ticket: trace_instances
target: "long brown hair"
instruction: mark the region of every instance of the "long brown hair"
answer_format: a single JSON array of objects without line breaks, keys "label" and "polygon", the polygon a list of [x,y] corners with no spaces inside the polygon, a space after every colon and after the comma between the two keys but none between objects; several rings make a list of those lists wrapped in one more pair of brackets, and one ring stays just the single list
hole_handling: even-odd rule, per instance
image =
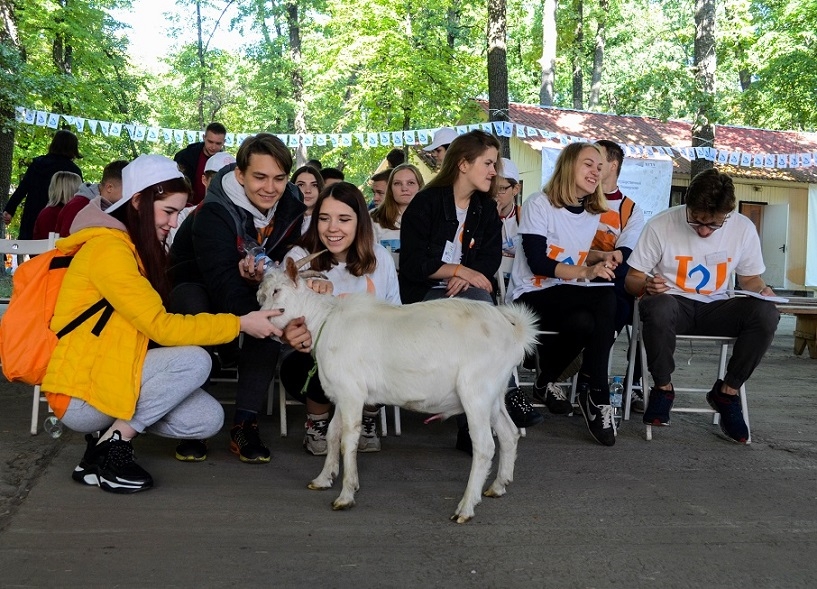
[{"label": "long brown hair", "polygon": [[134,199],[112,212],[112,216],[124,224],[135,247],[146,277],[152,286],[159,294],[166,305],[172,287],[166,272],[167,266],[167,256],[164,244],[157,239],[155,223],[154,202],[163,200],[171,194],[182,193],[190,199],[193,194],[188,180],[184,177],[167,180],[147,187],[139,192],[139,208],[134,207]]},{"label": "long brown hair", "polygon": [[421,173],[417,167],[411,164],[401,164],[392,169],[388,179],[387,188],[383,201],[371,214],[372,219],[385,229],[390,229],[395,230],[399,228],[395,225],[400,215],[399,206],[395,199],[392,184],[396,173],[405,170],[409,170],[413,173],[418,184],[418,191],[424,187],[425,183]]},{"label": "long brown hair", "polygon": [[[490,148],[495,148],[499,152],[502,147],[495,136],[480,130],[475,130],[470,132],[460,135],[453,140],[446,151],[439,173],[427,183],[426,187],[438,187],[453,186],[460,175],[460,163],[464,161],[472,163]],[[497,177],[502,175],[501,160],[498,156],[496,166],[497,175],[492,179],[490,192],[487,194],[492,198],[496,196]]]},{"label": "long brown hair", "polygon": [[[600,154],[601,152],[596,145],[585,142],[575,142],[566,146],[558,156],[552,176],[544,186],[543,191],[552,205],[558,208],[566,206],[579,206],[579,200],[575,188],[574,173],[579,160],[580,153],[586,148],[591,148]],[[599,214],[608,210],[607,201],[604,195],[600,180],[594,192],[586,196],[584,203],[584,209],[593,214]]]},{"label": "long brown hair", "polygon": [[[374,233],[372,224],[363,195],[359,189],[349,182],[342,181],[332,184],[323,190],[316,201],[309,227],[298,243],[311,254],[326,249],[320,239],[317,228],[321,209],[324,201],[330,197],[349,206],[357,216],[357,225],[354,242],[347,252],[346,259],[346,267],[350,274],[357,277],[372,273],[375,269],[377,264],[374,249]],[[331,252],[327,251],[310,262],[313,270],[324,272],[329,270],[338,263]]]}]

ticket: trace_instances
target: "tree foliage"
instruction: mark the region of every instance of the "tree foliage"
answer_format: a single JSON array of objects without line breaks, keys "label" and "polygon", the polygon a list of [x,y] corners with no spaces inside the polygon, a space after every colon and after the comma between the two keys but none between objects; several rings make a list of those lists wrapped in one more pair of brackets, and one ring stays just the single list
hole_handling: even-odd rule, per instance
[{"label": "tree foliage", "polygon": [[[5,128],[16,130],[13,161],[14,177],[19,177],[28,161],[45,150],[52,130],[13,123],[13,107],[18,105],[91,118],[196,130],[211,120],[220,120],[229,130],[292,133],[300,112],[304,132],[351,133],[425,128],[479,120],[472,98],[488,96],[486,35],[488,2],[468,3],[449,0],[179,0],[184,14],[171,30],[181,42],[165,59],[166,74],[154,75],[127,59],[128,37],[106,11],[129,0],[0,0],[4,26],[0,33],[0,110]],[[698,110],[693,58],[695,33],[694,0],[588,0],[553,3],[549,0],[506,0],[508,92],[511,101],[539,104],[542,85],[543,36],[556,44],[550,100],[555,106],[570,107],[575,103],[608,112],[693,120]],[[817,57],[817,0],[720,0],[717,4],[715,98],[709,110],[712,123],[813,130],[817,125],[817,72],[813,66]],[[174,152],[179,145],[132,143],[126,136],[117,140],[87,133],[81,134],[82,166],[93,177],[106,161],[146,151]],[[354,182],[363,180],[372,172],[390,147],[362,148],[356,139],[352,147],[310,147],[308,156],[320,158],[328,165],[345,164]],[[207,42],[214,32],[228,28],[241,32],[248,41],[240,50],[226,51]],[[544,9],[555,10],[556,33],[543,33]],[[293,27],[298,27],[300,52],[293,52]],[[4,163],[2,140],[9,135],[0,135],[0,178]]]}]

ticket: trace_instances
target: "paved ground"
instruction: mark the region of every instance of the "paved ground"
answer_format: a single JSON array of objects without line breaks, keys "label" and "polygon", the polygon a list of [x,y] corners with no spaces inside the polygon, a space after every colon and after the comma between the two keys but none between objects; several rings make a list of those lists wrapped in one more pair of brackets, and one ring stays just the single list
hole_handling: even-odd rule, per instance
[{"label": "paved ground", "polygon": [[[74,483],[69,477],[84,448],[80,435],[68,433],[58,440],[28,434],[29,389],[0,384],[0,586],[7,587],[385,587],[747,587],[812,588],[817,586],[817,400],[814,390],[817,361],[792,355],[792,318],[784,317],[772,350],[749,384],[754,443],[745,448],[723,440],[705,416],[679,415],[648,444],[638,420],[624,424],[614,449],[592,444],[580,417],[550,417],[521,440],[515,480],[505,498],[484,500],[471,523],[459,526],[448,521],[463,491],[471,461],[453,448],[455,424],[422,425],[422,416],[403,413],[403,436],[385,438],[382,453],[360,456],[361,487],[354,510],[333,513],[329,504],[338,491],[308,491],[305,484],[319,472],[323,460],[306,455],[299,445],[303,408],[290,409],[290,437],[278,438],[277,415],[261,424],[274,453],[271,465],[244,466],[226,451],[226,433],[213,441],[210,459],[204,464],[181,464],[172,458],[173,442],[145,436],[136,442],[139,461],[158,481],[155,490],[122,497]],[[711,381],[712,364],[707,350],[685,348],[678,353],[679,375]],[[618,343],[614,370],[621,374],[625,344]],[[224,396],[229,397],[229,385],[219,385]]]}]

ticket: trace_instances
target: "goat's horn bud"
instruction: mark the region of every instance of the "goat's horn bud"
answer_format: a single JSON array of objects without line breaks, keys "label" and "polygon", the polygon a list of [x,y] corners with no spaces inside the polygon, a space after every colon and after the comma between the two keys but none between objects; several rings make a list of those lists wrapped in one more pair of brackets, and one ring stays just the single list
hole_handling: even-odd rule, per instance
[{"label": "goat's horn bud", "polygon": [[318,252],[311,254],[299,260],[295,261],[295,264],[298,269],[300,269],[310,263],[314,259],[326,252],[328,250],[323,250]]}]

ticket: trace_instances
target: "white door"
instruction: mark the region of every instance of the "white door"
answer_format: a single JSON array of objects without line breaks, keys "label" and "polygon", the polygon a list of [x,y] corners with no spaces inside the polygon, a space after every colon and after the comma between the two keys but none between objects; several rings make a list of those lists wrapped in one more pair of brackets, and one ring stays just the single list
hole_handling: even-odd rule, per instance
[{"label": "white door", "polygon": [[763,206],[763,212],[761,242],[763,259],[767,270],[763,275],[764,281],[774,288],[788,288],[788,283],[785,276],[787,260],[788,238],[788,218],[789,204],[778,204]]}]

